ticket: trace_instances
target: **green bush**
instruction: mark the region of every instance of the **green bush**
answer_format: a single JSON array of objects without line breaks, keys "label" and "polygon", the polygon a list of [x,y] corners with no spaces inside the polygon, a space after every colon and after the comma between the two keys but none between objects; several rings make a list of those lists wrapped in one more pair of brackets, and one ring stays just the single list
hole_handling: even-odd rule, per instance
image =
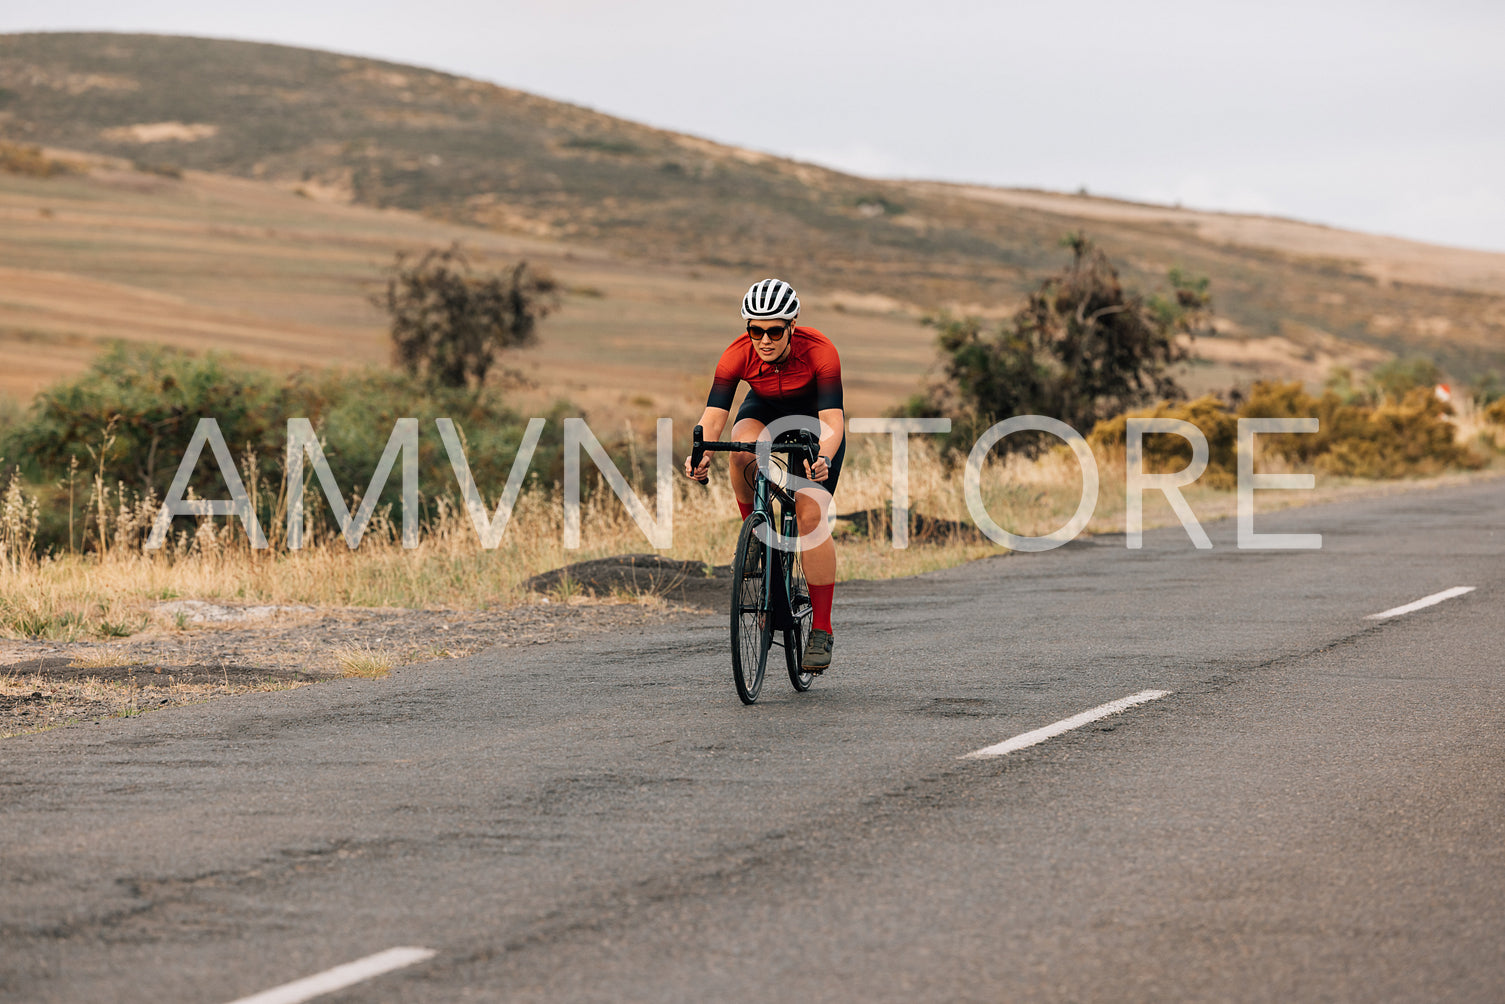
[{"label": "green bush", "polygon": [[133,169],[139,172],[150,174],[174,180],[180,180],[184,177],[182,168],[174,164],[162,162],[135,160],[132,165]]},{"label": "green bush", "polygon": [[1505,381],[1497,370],[1491,369],[1476,379],[1471,389],[1472,395],[1477,404],[1482,407],[1486,407],[1500,400],[1505,398]]},{"label": "green bush", "polygon": [[23,410],[16,400],[6,395],[0,395],[0,444],[5,443],[8,432],[20,422]]},{"label": "green bush", "polygon": [[1420,389],[1432,390],[1442,379],[1441,370],[1432,359],[1422,356],[1413,356],[1403,359],[1392,359],[1378,366],[1370,376],[1370,381],[1385,399],[1398,402],[1414,391]]},{"label": "green bush", "polygon": [[[278,424],[288,403],[288,383],[263,370],[235,367],[216,354],[200,358],[167,349],[117,343],[100,356],[82,376],[56,384],[39,392],[26,416],[11,430],[4,454],[20,459],[23,472],[33,482],[43,483],[65,477],[75,464],[84,478],[99,475],[109,486],[121,482],[139,491],[155,490],[159,496],[165,491],[200,416],[215,416],[233,452],[248,447],[259,459],[270,458],[279,447],[286,429]],[[199,483],[200,495],[223,491],[224,485]]]},{"label": "green bush", "polygon": [[[308,417],[320,437],[330,467],[347,498],[366,489],[398,417],[420,419],[419,467],[424,516],[431,516],[436,498],[458,494],[453,472],[434,423],[440,416],[453,419],[465,439],[469,464],[482,493],[492,502],[506,481],[526,424],[494,391],[436,387],[423,380],[392,371],[315,371],[288,377],[237,364],[217,355],[195,357],[169,349],[115,344],[82,375],[43,390],[25,415],[1,434],[0,455],[13,459],[42,501],[41,549],[85,541],[90,495],[97,480],[106,489],[133,498],[165,495],[201,416],[215,418],[249,491],[256,479],[259,515],[270,523],[282,491],[288,417]],[[555,404],[529,472],[532,481],[557,479],[562,469],[562,420],[569,408]],[[210,450],[203,450],[191,486],[199,498],[229,497]],[[332,526],[321,489],[311,486],[307,502],[310,525]],[[381,502],[396,505],[401,491],[400,470],[393,470]]]},{"label": "green bush", "polygon": [[[1188,356],[1184,337],[1194,336],[1210,315],[1209,282],[1174,269],[1168,274],[1173,295],[1145,297],[1125,287],[1104,252],[1083,236],[1073,234],[1063,241],[1074,257],[1064,270],[1042,282],[1010,320],[990,328],[978,317],[956,318],[944,313],[925,319],[937,332],[945,377],[900,408],[900,415],[956,414],[958,431],[980,430],[1013,415],[1038,414],[1058,419],[1078,429],[1088,429],[1131,408],[1185,396],[1171,370]],[[1011,436],[999,448],[1034,453],[1050,446],[1052,439],[1041,434]],[[945,443],[949,453],[962,444],[955,432]]]}]

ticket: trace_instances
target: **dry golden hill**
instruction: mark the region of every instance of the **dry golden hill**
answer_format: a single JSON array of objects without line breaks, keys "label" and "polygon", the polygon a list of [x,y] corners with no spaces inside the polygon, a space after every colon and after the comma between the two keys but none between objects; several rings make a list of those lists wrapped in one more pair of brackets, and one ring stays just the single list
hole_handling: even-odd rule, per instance
[{"label": "dry golden hill", "polygon": [[[741,328],[736,307],[746,282],[741,270],[648,267],[599,250],[428,219],[416,213],[314,202],[267,183],[197,172],[174,179],[96,160],[86,174],[39,178],[0,173],[0,393],[22,400],[53,379],[80,371],[107,340],[116,338],[230,352],[250,361],[284,369],[339,364],[384,364],[390,353],[382,314],[368,302],[396,251],[464,242],[480,267],[524,257],[556,273],[566,288],[562,309],[543,326],[541,343],[507,360],[534,383],[516,393],[529,404],[567,397],[608,422],[626,418],[641,426],[657,415],[698,416],[715,358]],[[933,355],[929,336],[912,314],[848,297],[810,294],[806,316],[846,346],[846,383],[853,413],[877,414],[912,390]],[[52,151],[52,156],[77,160],[86,156]]]},{"label": "dry golden hill", "polygon": [[813,305],[848,305],[844,326],[872,361],[852,364],[862,403],[888,404],[911,387],[930,361],[929,339],[913,319],[935,306],[1002,312],[1062,261],[1059,237],[1085,228],[1121,266],[1128,282],[1155,290],[1171,265],[1210,275],[1222,334],[1202,341],[1193,386],[1216,386],[1258,375],[1318,378],[1331,362],[1366,365],[1395,353],[1426,352],[1464,379],[1505,361],[1505,258],[1264,218],[1206,213],[1047,193],[865,179],[627,122],[577,107],[434,71],[289,47],[172,37],[99,34],[0,35],[0,138],[119,158],[141,169],[39,179],[0,175],[7,226],[0,244],[0,325],[14,391],[77,365],[98,338],[118,334],[196,345],[231,345],[253,357],[290,363],[385,357],[378,318],[362,298],[392,249],[462,237],[496,255],[530,254],[550,261],[581,289],[551,325],[535,359],[541,383],[568,377],[559,394],[620,388],[627,397],[699,396],[700,370],[726,336],[723,306],[749,279],[776,272],[796,280]]}]

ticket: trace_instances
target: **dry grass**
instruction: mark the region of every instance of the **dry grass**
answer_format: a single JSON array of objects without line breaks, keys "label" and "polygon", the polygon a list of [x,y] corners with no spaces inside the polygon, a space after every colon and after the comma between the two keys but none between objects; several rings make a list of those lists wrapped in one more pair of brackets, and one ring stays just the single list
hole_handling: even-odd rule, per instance
[{"label": "dry grass", "polygon": [[1462,443],[1474,445],[1478,451],[1486,455],[1505,452],[1505,399],[1498,400],[1484,407],[1480,407],[1465,397],[1452,403],[1456,413],[1452,420],[1457,432],[1457,440]]},{"label": "dry grass", "polygon": [[350,678],[380,679],[385,678],[400,661],[397,654],[388,649],[363,645],[352,645],[335,648],[332,653],[343,677]]},{"label": "dry grass", "polygon": [[[119,636],[146,627],[158,602],[183,597],[230,603],[485,610],[529,601],[524,582],[536,574],[583,560],[649,550],[648,541],[613,495],[601,492],[582,506],[582,548],[565,550],[561,498],[556,489],[523,494],[499,548],[483,551],[466,514],[445,505],[414,549],[404,550],[393,522],[379,514],[358,551],[351,552],[340,539],[314,539],[298,553],[279,548],[277,527],[267,527],[275,547],[252,552],[239,525],[204,519],[194,534],[182,530],[159,552],[144,552],[138,545],[152,514],[149,508],[108,505],[111,547],[102,554],[38,558],[16,552],[0,573],[0,637],[76,640]],[[1025,536],[1049,533],[1066,523],[1078,505],[1082,480],[1073,458],[1063,451],[1028,460],[1016,457],[990,461],[983,472],[983,494],[989,513],[1002,527]],[[716,564],[727,564],[739,519],[721,466],[707,488],[676,479],[673,546],[665,557]],[[915,575],[999,552],[991,543],[916,544],[896,551],[887,536],[842,535],[838,550],[840,579],[877,579]],[[891,496],[887,438],[853,437],[836,509],[841,512],[886,507]],[[970,523],[958,472],[949,471],[918,437],[913,443],[910,467],[911,508],[930,516]],[[1089,533],[1122,533],[1125,506],[1123,460],[1104,455],[1099,462],[1101,485]],[[1376,483],[1323,476],[1318,492],[1262,493],[1261,510],[1322,500]],[[1192,485],[1184,493],[1201,520],[1214,519],[1235,511],[1235,493]],[[396,652],[350,652],[340,659],[342,669],[385,666],[390,669]],[[1146,497],[1146,526],[1174,525],[1175,517],[1158,492]],[[578,602],[588,598],[568,583],[556,590],[555,601]],[[593,600],[661,603],[656,598],[621,595]],[[13,492],[10,505],[25,508],[29,501]]]},{"label": "dry grass", "polygon": [[[265,551],[249,550],[241,526],[204,519],[195,532],[181,531],[159,552],[145,552],[138,545],[152,514],[150,507],[106,504],[108,549],[102,554],[37,558],[20,553],[0,578],[0,636],[74,640],[112,636],[125,627],[145,626],[155,603],[183,597],[230,603],[470,609],[504,606],[526,600],[525,581],[536,574],[577,561],[649,549],[649,542],[610,492],[588,499],[582,507],[582,548],[568,551],[563,545],[562,497],[557,490],[524,493],[499,548],[483,551],[467,515],[446,505],[414,549],[404,550],[393,522],[379,514],[358,551],[350,552],[341,539],[314,539],[296,553],[279,548],[278,527],[267,527],[275,547]],[[726,564],[738,524],[735,502],[724,475],[707,487],[675,481],[674,544],[666,556],[714,564]],[[993,553],[992,545],[918,546],[895,552],[886,538],[847,537],[840,548],[843,578],[880,578],[915,574]],[[839,511],[885,506],[890,494],[886,441],[856,442],[843,475]],[[911,460],[911,504],[916,510],[943,518],[966,519],[958,480],[921,446]],[[1039,494],[1000,485],[989,490],[994,517],[1023,533],[1049,529],[1057,504]],[[586,598],[566,584],[554,599],[569,602]],[[621,595],[604,600],[659,603],[657,598]],[[23,510],[30,502],[17,493],[13,505]]]},{"label": "dry grass", "polygon": [[79,653],[72,658],[69,663],[69,669],[101,669],[125,667],[139,664],[137,660],[119,655],[106,650],[92,650]]}]

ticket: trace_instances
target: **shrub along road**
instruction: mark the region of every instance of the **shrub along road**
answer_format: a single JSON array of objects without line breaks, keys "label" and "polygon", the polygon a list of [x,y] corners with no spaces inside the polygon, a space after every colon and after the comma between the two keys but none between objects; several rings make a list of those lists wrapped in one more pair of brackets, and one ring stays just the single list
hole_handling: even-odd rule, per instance
[{"label": "shrub along road", "polygon": [[[1261,515],[1260,532],[1322,532],[1321,551],[1237,551],[1232,522],[1209,525],[1215,549],[1196,552],[1180,529],[1147,532],[1142,552],[1111,538],[838,592],[836,667],[803,696],[772,675],[757,708],[742,708],[729,682],[723,617],[687,615],[669,624],[399,670],[384,681],[344,681],[261,695],[7,741],[1,769],[0,996],[20,1000],[230,1001],[401,946],[430,949],[326,978],[358,980],[339,1000],[775,999],[1498,999],[1505,995],[1504,699],[1498,685],[1505,642],[1505,491],[1489,480],[1468,486]],[[1003,757],[963,760],[966,753],[1147,689],[1170,694]],[[1367,617],[1458,585],[1473,591],[1385,620]]]}]

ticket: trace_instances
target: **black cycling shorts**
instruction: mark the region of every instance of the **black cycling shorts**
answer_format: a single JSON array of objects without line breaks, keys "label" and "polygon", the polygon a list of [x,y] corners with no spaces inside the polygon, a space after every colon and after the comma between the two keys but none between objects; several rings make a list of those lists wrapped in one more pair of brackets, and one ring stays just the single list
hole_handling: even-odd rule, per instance
[{"label": "black cycling shorts", "polygon": [[[819,418],[782,407],[780,402],[764,398],[749,389],[736,415],[735,422],[749,417],[766,426],[781,418],[796,416],[806,420],[801,426],[819,434]],[[845,453],[845,436],[834,455],[830,460],[827,480],[820,485],[834,496]],[[781,443],[796,441],[798,430],[791,429],[779,434],[774,441]],[[803,470],[794,472],[804,477]]]}]

